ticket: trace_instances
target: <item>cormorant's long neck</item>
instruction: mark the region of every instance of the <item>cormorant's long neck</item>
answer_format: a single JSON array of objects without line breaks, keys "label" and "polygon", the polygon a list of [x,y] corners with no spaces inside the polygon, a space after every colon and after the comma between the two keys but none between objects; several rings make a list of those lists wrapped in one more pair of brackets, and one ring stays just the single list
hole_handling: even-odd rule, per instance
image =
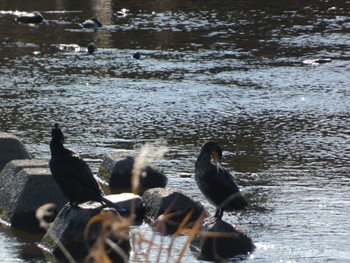
[{"label": "cormorant's long neck", "polygon": [[196,166],[201,169],[206,167],[214,165],[211,162],[211,156],[210,152],[209,152],[204,151],[200,153],[198,157],[196,162]]},{"label": "cormorant's long neck", "polygon": [[63,146],[62,142],[56,139],[52,139],[50,143],[50,150],[52,155],[61,153],[65,151],[65,147]]}]

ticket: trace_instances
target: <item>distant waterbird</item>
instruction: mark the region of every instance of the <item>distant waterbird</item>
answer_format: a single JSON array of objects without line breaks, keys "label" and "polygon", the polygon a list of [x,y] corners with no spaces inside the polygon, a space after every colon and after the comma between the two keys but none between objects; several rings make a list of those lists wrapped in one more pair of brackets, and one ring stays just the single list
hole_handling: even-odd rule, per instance
[{"label": "distant waterbird", "polygon": [[97,49],[97,46],[93,43],[89,43],[87,47],[87,50],[89,54],[93,54]]}]

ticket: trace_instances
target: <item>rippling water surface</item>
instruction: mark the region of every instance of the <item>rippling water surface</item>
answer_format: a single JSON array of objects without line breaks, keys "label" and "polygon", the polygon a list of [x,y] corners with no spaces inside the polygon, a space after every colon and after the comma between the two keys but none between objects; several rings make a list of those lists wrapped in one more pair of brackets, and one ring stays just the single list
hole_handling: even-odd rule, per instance
[{"label": "rippling water surface", "polygon": [[[169,186],[184,189],[193,198],[201,201],[213,213],[213,207],[203,199],[192,178],[180,178],[180,173],[193,173],[195,160],[202,142],[212,138],[218,140],[224,149],[224,163],[233,173],[252,204],[267,208],[268,212],[249,211],[237,214],[225,214],[224,219],[244,230],[256,242],[257,250],[249,257],[240,260],[250,262],[350,262],[349,196],[350,152],[349,104],[350,94],[349,66],[350,54],[350,4],[344,1],[295,1],[288,3],[277,1],[174,1],[133,1],[121,2],[108,0],[92,1],[33,1],[5,0],[0,3],[0,74],[0,130],[18,135],[36,158],[49,160],[50,128],[55,121],[61,123],[67,136],[67,146],[81,153],[96,172],[102,155],[117,151],[137,151],[146,142],[164,138],[169,148],[168,154],[159,162],[169,177]],[[40,251],[35,249],[33,238],[4,229],[0,231],[0,261],[31,262],[44,259]],[[45,19],[41,25],[18,24],[14,19],[19,12],[40,10]],[[78,24],[91,17],[97,17],[104,26],[98,31],[82,30]],[[85,52],[88,42],[95,42],[99,50],[91,56]],[[188,251],[184,261],[195,261],[194,256]],[[131,57],[136,51],[141,53],[140,61]],[[147,226],[140,228],[147,233]]]}]

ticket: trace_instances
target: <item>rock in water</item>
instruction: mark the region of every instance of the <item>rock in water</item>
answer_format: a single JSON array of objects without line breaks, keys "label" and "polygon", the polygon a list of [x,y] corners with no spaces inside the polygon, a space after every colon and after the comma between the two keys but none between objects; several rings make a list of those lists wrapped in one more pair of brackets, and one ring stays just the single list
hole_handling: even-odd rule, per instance
[{"label": "rock in water", "polygon": [[[135,156],[131,156],[124,153],[113,153],[103,157],[102,163],[99,169],[98,176],[107,179],[110,187],[113,193],[127,192],[131,192],[132,171],[134,164],[135,160]],[[145,170],[145,176],[140,177],[140,189],[139,189],[141,193],[148,189],[160,187],[165,187],[167,183],[167,177],[163,173],[158,167],[148,165]]]},{"label": "rock in water", "polygon": [[[209,221],[204,222],[199,232],[196,237],[192,242],[192,246],[198,249],[199,251],[198,259],[202,260],[206,260],[218,262],[222,262],[226,259],[234,257],[238,255],[245,255],[253,251],[255,247],[251,239],[247,235],[240,231],[236,229],[230,224],[224,221],[220,220],[215,220],[209,219]],[[204,235],[207,233],[209,235]]]},{"label": "rock in water", "polygon": [[23,14],[17,17],[16,20],[17,21],[23,23],[25,23],[38,24],[42,22],[44,18],[43,17],[39,12],[32,12],[34,13],[29,13]]},{"label": "rock in water", "polygon": [[24,145],[17,137],[13,135],[8,133],[0,132],[0,172],[8,162],[12,160],[21,159],[30,159],[31,157],[29,153]]},{"label": "rock in water", "polygon": [[[171,234],[175,232],[188,214],[191,212],[192,214],[187,224],[186,228],[191,228],[196,221],[201,219],[207,212],[204,208],[200,203],[196,202],[177,189],[161,188],[155,188],[147,190],[142,197],[145,205],[146,211],[146,218],[150,221],[155,225],[160,222],[161,224],[159,229],[162,234]],[[162,221],[159,221],[159,219],[166,219]],[[167,220],[167,215],[169,216]]]},{"label": "rock in water", "polygon": [[[88,255],[89,251],[86,244],[93,245],[99,236],[99,232],[101,228],[101,222],[93,225],[90,229],[87,239],[84,239],[84,232],[90,219],[104,211],[104,207],[99,202],[86,202],[77,207],[72,207],[68,204],[61,210],[43,238],[39,246],[51,254],[60,259],[66,259],[65,254],[61,251],[59,243],[65,247],[73,258],[78,262],[80,262]],[[132,194],[110,195],[105,197],[121,206],[126,210],[130,211],[132,206],[136,206],[136,214],[143,211],[143,205],[140,197]],[[128,232],[124,232],[123,238],[113,237],[109,237],[123,250],[125,255],[128,256],[131,249]],[[113,258],[113,262],[124,262],[119,258],[117,259]],[[117,223],[119,222],[114,220],[110,223]],[[118,257],[118,255],[112,255],[114,257]],[[129,220],[127,217],[123,220]],[[131,220],[130,225],[133,223]],[[109,253],[108,256],[112,257]],[[113,210],[110,210],[113,214]]]},{"label": "rock in water", "polygon": [[1,219],[14,227],[31,232],[43,232],[44,230],[40,228],[39,223],[36,217],[36,212],[39,207],[48,203],[54,203],[58,212],[68,200],[63,195],[60,189],[52,177],[46,161],[27,159],[24,160],[13,160],[7,164],[0,174],[0,201]]}]

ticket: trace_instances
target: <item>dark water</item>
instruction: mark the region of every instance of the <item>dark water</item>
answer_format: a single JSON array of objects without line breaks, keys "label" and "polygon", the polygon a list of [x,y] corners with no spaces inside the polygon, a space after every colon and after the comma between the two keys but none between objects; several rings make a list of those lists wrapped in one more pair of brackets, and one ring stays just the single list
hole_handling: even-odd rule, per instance
[{"label": "dark water", "polygon": [[[117,1],[37,1],[3,0],[0,4],[0,79],[0,130],[18,135],[36,158],[49,159],[50,127],[55,122],[60,122],[67,134],[67,146],[81,153],[96,172],[102,155],[117,151],[137,151],[145,142],[163,139],[169,148],[167,155],[159,162],[169,177],[169,186],[181,188],[196,200],[200,200],[213,213],[213,208],[203,198],[197,188],[193,178],[180,178],[180,173],[193,173],[195,160],[202,142],[213,137],[224,147],[224,164],[232,171],[251,203],[268,208],[269,212],[250,211],[239,214],[226,214],[224,219],[240,227],[255,241],[257,248],[253,255],[241,261],[256,262],[350,262],[349,190],[350,180],[350,122],[350,82],[348,73],[350,68],[350,3],[343,1]],[[0,232],[0,261],[29,262],[44,260],[32,237],[3,228]],[[34,26],[16,23],[15,18],[19,11],[40,11],[45,19],[42,24]],[[81,29],[78,24],[93,16],[98,18],[104,26],[96,32]],[[86,54],[86,45],[94,41],[99,49],[94,55]],[[311,60],[323,58],[332,59],[327,63],[315,63]],[[189,251],[183,261],[197,261]],[[142,55],[140,60],[133,59],[132,55],[139,50]],[[148,226],[142,226],[140,231],[149,232]]]}]

